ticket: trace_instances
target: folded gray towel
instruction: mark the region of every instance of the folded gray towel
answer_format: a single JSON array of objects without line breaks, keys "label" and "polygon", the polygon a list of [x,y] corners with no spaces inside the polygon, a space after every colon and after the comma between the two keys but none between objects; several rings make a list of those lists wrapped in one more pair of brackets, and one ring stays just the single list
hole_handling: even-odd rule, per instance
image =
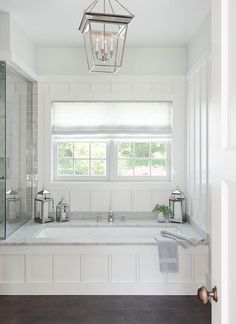
[{"label": "folded gray towel", "polygon": [[158,238],[160,239],[154,238],[156,240],[158,247],[159,253],[159,257],[160,271],[163,272],[173,273],[174,272],[178,272],[178,246],[176,241],[174,240],[163,238]]},{"label": "folded gray towel", "polygon": [[192,246],[196,246],[205,240],[199,236],[191,236],[184,234],[175,233],[167,231],[161,231],[161,236],[167,238],[174,240],[178,243],[178,245],[182,246],[183,248],[187,248],[192,245]]}]

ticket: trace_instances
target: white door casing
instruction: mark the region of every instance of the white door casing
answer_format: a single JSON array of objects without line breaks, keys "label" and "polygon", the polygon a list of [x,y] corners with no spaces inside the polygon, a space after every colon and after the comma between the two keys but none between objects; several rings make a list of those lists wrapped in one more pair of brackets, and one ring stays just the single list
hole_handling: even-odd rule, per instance
[{"label": "white door casing", "polygon": [[236,270],[236,259],[234,255],[234,250],[236,242],[235,230],[236,224],[236,212],[235,208],[236,204],[236,35],[236,0],[212,0],[212,99],[209,118],[210,126],[210,181],[212,196],[211,226],[212,260],[212,286],[217,286],[219,299],[218,303],[212,302],[212,323],[217,324],[232,324],[236,323],[236,308],[234,304],[236,296],[235,292],[236,288],[235,276]]}]

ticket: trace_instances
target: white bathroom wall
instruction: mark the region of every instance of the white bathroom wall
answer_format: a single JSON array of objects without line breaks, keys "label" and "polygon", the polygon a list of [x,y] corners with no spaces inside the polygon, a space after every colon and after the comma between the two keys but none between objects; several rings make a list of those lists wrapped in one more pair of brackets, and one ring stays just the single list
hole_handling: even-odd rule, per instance
[{"label": "white bathroom wall", "polygon": [[[110,208],[116,211],[151,211],[155,203],[168,203],[168,199],[172,190],[178,185],[185,190],[186,168],[185,158],[186,138],[186,131],[184,126],[186,123],[186,107],[185,76],[120,76],[86,75],[84,76],[48,76],[40,77],[39,90],[39,126],[38,143],[39,147],[38,174],[39,187],[44,185],[53,191],[52,192],[56,204],[62,195],[69,201],[72,211],[106,211]],[[51,168],[51,102],[55,100],[126,100],[130,101],[153,100],[173,100],[173,117],[174,121],[172,147],[172,167],[173,169],[171,182],[108,182],[60,183],[51,181]]]},{"label": "white bathroom wall", "polygon": [[[117,75],[174,75],[184,75],[186,70],[186,48],[125,48],[124,60],[122,68]],[[38,71],[40,75],[55,75],[59,76],[66,75],[89,75],[88,71],[85,53],[85,48],[38,48]]]},{"label": "white bathroom wall", "polygon": [[11,16],[11,49],[16,56],[26,64],[33,70],[37,73],[37,47],[29,37],[21,28],[13,18]]},{"label": "white bathroom wall", "polygon": [[209,15],[201,25],[198,30],[193,36],[191,40],[188,43],[186,49],[186,59],[187,71],[189,71],[200,59],[204,59],[205,54],[210,51],[211,43],[211,16]]},{"label": "white bathroom wall", "polygon": [[187,75],[187,136],[188,140],[187,149],[187,181],[188,203],[188,214],[200,227],[209,233],[210,227],[210,191],[208,179],[209,172],[208,163],[208,114],[210,102],[210,89],[211,67],[211,58],[210,53],[211,43],[210,38],[211,32],[210,17],[208,17],[191,40],[187,48],[187,61],[189,65]]},{"label": "white bathroom wall", "polygon": [[0,12],[0,60],[5,61],[3,60],[9,59],[10,55],[10,15],[2,12]]},{"label": "white bathroom wall", "polygon": [[37,48],[34,43],[24,31],[20,27],[11,14],[2,12],[0,14],[0,60],[6,61],[21,73],[32,80],[36,81],[38,76],[37,75]]}]

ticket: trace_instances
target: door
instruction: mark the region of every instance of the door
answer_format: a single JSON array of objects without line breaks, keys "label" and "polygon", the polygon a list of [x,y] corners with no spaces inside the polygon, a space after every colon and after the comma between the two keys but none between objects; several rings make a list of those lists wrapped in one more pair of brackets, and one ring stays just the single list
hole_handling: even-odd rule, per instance
[{"label": "door", "polygon": [[219,302],[212,302],[212,324],[232,324],[236,323],[236,306],[234,305],[236,298],[235,292],[236,288],[235,277],[236,279],[236,256],[234,252],[236,248],[236,235],[235,231],[236,225],[236,0],[212,0],[212,100],[209,117],[210,131],[210,179],[212,195],[212,222],[211,226],[212,230],[211,240],[212,250],[212,286],[217,286]]},{"label": "door", "polygon": [[6,66],[5,62],[0,62],[0,239],[4,238],[6,233]]}]

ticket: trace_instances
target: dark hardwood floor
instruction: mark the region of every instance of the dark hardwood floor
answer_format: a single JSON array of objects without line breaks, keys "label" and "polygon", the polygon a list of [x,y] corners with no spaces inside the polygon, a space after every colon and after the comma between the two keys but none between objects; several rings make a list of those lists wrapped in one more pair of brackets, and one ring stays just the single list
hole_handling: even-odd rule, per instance
[{"label": "dark hardwood floor", "polygon": [[0,323],[3,324],[91,324],[211,324],[211,309],[210,304],[204,305],[200,303],[196,297],[192,296],[0,296]]}]

